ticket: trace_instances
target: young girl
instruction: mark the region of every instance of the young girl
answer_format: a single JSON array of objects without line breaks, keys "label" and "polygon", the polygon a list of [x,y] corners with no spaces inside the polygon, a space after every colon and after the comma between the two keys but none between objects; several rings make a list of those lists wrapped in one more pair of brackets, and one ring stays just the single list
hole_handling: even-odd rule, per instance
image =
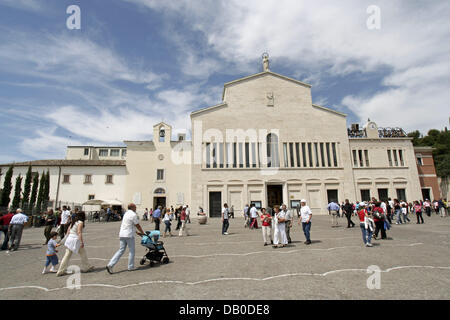
[{"label": "young girl", "polygon": [[373,227],[370,220],[371,220],[368,212],[366,209],[366,204],[362,201],[359,205],[360,210],[358,213],[359,218],[360,222],[360,226],[362,233],[363,240],[364,244],[368,247],[372,247],[371,240],[373,232]]},{"label": "young girl", "polygon": [[264,246],[266,246],[269,244],[268,241],[269,239],[271,244],[273,243],[272,238],[272,226],[271,228],[272,222],[272,217],[270,214],[266,213],[266,209],[262,207],[261,211],[262,211],[261,219],[262,223],[262,232],[263,234]]},{"label": "young girl", "polygon": [[57,232],[51,232],[50,235],[50,239],[47,244],[46,261],[42,274],[46,274],[49,265],[52,264],[52,266],[50,270],[50,272],[55,273],[58,271],[54,269],[57,264],[58,266],[58,259],[57,252],[59,252],[55,249],[61,245],[56,243],[56,241],[58,234]]},{"label": "young girl", "polygon": [[163,223],[164,221],[166,228],[165,226],[165,231],[163,237],[166,237],[167,231],[172,238],[171,229],[171,222],[173,218],[173,217],[171,213],[170,209],[167,208],[165,211],[165,216],[164,214]]}]

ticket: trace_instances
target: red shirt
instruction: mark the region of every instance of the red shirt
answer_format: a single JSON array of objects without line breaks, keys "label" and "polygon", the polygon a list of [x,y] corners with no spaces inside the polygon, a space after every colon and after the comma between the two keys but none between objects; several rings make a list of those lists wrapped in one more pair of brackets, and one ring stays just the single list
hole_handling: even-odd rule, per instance
[{"label": "red shirt", "polygon": [[271,224],[270,220],[266,221],[265,220],[266,218],[270,218],[272,217],[268,214],[264,214],[266,215],[261,215],[262,225],[265,226],[271,226]]},{"label": "red shirt", "polygon": [[14,215],[15,214],[9,213],[1,217],[0,218],[0,225],[7,226],[9,226],[11,220]]},{"label": "red shirt", "polygon": [[185,221],[186,219],[186,211],[184,210],[181,211],[180,219],[181,221]]},{"label": "red shirt", "polygon": [[358,214],[360,221],[360,222],[364,222],[366,213],[367,213],[367,210],[365,209],[363,209],[359,211]]}]

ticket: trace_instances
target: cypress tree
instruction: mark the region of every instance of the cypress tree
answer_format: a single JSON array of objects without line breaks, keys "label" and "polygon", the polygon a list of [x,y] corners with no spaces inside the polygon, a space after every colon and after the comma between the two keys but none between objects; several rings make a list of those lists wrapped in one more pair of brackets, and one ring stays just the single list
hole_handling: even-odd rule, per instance
[{"label": "cypress tree", "polygon": [[7,208],[10,202],[10,196],[12,188],[12,184],[11,181],[13,173],[13,166],[10,166],[5,176],[2,193],[0,201],[0,207],[5,208]]},{"label": "cypress tree", "polygon": [[25,210],[27,210],[32,207],[29,206],[31,188],[32,178],[32,169],[31,165],[30,165],[27,172],[25,180],[23,196],[22,203],[22,208]]},{"label": "cypress tree", "polygon": [[31,196],[29,204],[29,209],[33,209],[35,206],[36,201],[37,197],[39,182],[39,176],[37,173],[33,178],[33,184],[32,189]]},{"label": "cypress tree", "polygon": [[42,210],[44,193],[45,183],[45,173],[43,172],[40,179],[39,188],[36,205],[36,209],[38,214],[40,214]]},{"label": "cypress tree", "polygon": [[43,203],[42,208],[45,212],[47,210],[48,206],[49,199],[50,183],[50,177],[49,170],[48,170],[45,176],[45,182],[43,194]]},{"label": "cypress tree", "polygon": [[20,174],[19,175],[16,179],[14,196],[12,204],[12,209],[13,213],[16,209],[18,209],[20,205],[22,186],[22,179],[23,179]]}]

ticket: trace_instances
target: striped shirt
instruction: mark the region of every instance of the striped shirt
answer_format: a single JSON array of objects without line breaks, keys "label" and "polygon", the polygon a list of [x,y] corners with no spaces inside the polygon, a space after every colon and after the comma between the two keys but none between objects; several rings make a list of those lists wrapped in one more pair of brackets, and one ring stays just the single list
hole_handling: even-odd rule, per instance
[{"label": "striped shirt", "polygon": [[28,222],[28,217],[22,213],[18,213],[13,216],[10,222],[11,225],[22,225]]}]

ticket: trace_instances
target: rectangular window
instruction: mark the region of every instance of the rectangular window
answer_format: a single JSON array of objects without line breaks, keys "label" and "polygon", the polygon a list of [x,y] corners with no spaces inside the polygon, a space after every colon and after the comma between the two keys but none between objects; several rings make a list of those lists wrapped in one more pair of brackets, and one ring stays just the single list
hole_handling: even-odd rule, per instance
[{"label": "rectangular window", "polygon": [[369,157],[368,150],[364,150],[365,161],[366,163],[366,167],[369,167]]},{"label": "rectangular window", "polygon": [[248,142],[246,142],[245,145],[245,162],[246,168],[249,168],[250,166],[250,146]]},{"label": "rectangular window", "polygon": [[239,168],[243,168],[244,166],[244,160],[243,147],[243,143],[239,143]]},{"label": "rectangular window", "polygon": [[70,175],[63,175],[63,183],[66,184],[70,183]]},{"label": "rectangular window", "polygon": [[378,189],[378,200],[381,201],[387,201],[388,199],[388,189]]},{"label": "rectangular window", "polygon": [[157,180],[159,181],[163,181],[164,179],[164,169],[157,169]]},{"label": "rectangular window", "polygon": [[217,168],[217,143],[212,143],[212,156],[213,168]]},{"label": "rectangular window", "polygon": [[224,145],[223,143],[219,143],[219,166],[220,168],[224,168],[224,151],[223,149]]},{"label": "rectangular window", "polygon": [[127,150],[126,149],[122,149],[122,157],[126,157],[127,153]]},{"label": "rectangular window", "polygon": [[360,167],[364,167],[363,157],[363,153],[362,150],[358,150],[359,162]]},{"label": "rectangular window", "polygon": [[397,150],[394,149],[393,151],[394,161],[396,168],[398,165],[398,163]]},{"label": "rectangular window", "polygon": [[387,150],[387,151],[389,166],[392,167],[393,165],[392,161],[391,150]]},{"label": "rectangular window", "polygon": [[423,160],[422,156],[417,155],[417,163],[419,166],[423,166]]},{"label": "rectangular window", "polygon": [[94,200],[95,199],[95,195],[88,195],[88,200]]},{"label": "rectangular window", "polygon": [[399,150],[398,152],[399,152],[400,165],[403,167],[405,165],[404,162],[403,154],[403,150]]},{"label": "rectangular window", "polygon": [[108,149],[100,149],[99,152],[99,156],[102,157],[107,157],[108,155]]},{"label": "rectangular window", "polygon": [[337,153],[336,147],[336,143],[332,143],[332,147],[333,157],[334,167],[337,167],[338,166]]},{"label": "rectangular window", "polygon": [[91,184],[92,182],[92,175],[85,175],[84,183],[87,184]]},{"label": "rectangular window", "polygon": [[113,175],[107,175],[106,178],[106,184],[113,184]]},{"label": "rectangular window", "polygon": [[295,167],[294,152],[294,145],[293,143],[289,143],[290,159],[290,165],[291,167]]},{"label": "rectangular window", "polygon": [[297,167],[301,167],[300,156],[300,150],[299,143],[295,143],[296,153],[296,155]]},{"label": "rectangular window", "polygon": [[331,167],[331,164],[330,143],[326,143],[326,149],[327,159],[328,167]]},{"label": "rectangular window", "polygon": [[316,162],[315,166],[318,167],[320,166],[319,161],[318,143],[314,143],[314,147],[315,157]]},{"label": "rectangular window", "polygon": [[113,157],[119,157],[120,155],[120,150],[118,149],[111,149],[110,152],[110,156]]},{"label": "rectangular window", "polygon": [[312,149],[312,143],[308,143],[308,147],[309,161],[309,167],[313,167]]},{"label": "rectangular window", "polygon": [[283,147],[284,159],[284,167],[288,167],[288,156],[287,143],[283,143]]},{"label": "rectangular window", "polygon": [[233,143],[233,168],[237,168],[237,143]]},{"label": "rectangular window", "polygon": [[257,161],[256,155],[257,157],[256,148],[256,143],[251,143],[252,160],[252,167],[255,168],[257,167],[256,159]]},{"label": "rectangular window", "polygon": [[357,154],[356,150],[352,150],[353,159],[353,163],[354,167],[358,167]]},{"label": "rectangular window", "polygon": [[230,143],[225,143],[225,162],[226,160],[225,167],[228,168],[231,164],[231,147]]},{"label": "rectangular window", "polygon": [[321,161],[322,167],[325,167],[325,162],[324,147],[324,143],[320,143],[320,147]]},{"label": "rectangular window", "polygon": [[365,190],[361,190],[361,201],[368,201],[372,200],[370,198],[370,190],[368,189],[363,189]]},{"label": "rectangular window", "polygon": [[84,156],[88,156],[89,154],[89,148],[85,148],[84,151]]},{"label": "rectangular window", "polygon": [[211,167],[210,156],[210,143],[206,143],[205,149],[206,155],[206,168],[210,168]]},{"label": "rectangular window", "polygon": [[402,201],[407,201],[406,197],[406,193],[405,189],[396,189],[397,198],[399,201],[404,200]]},{"label": "rectangular window", "polygon": [[302,151],[303,163],[303,167],[307,167],[307,163],[306,150],[306,144],[304,143],[302,143]]}]

